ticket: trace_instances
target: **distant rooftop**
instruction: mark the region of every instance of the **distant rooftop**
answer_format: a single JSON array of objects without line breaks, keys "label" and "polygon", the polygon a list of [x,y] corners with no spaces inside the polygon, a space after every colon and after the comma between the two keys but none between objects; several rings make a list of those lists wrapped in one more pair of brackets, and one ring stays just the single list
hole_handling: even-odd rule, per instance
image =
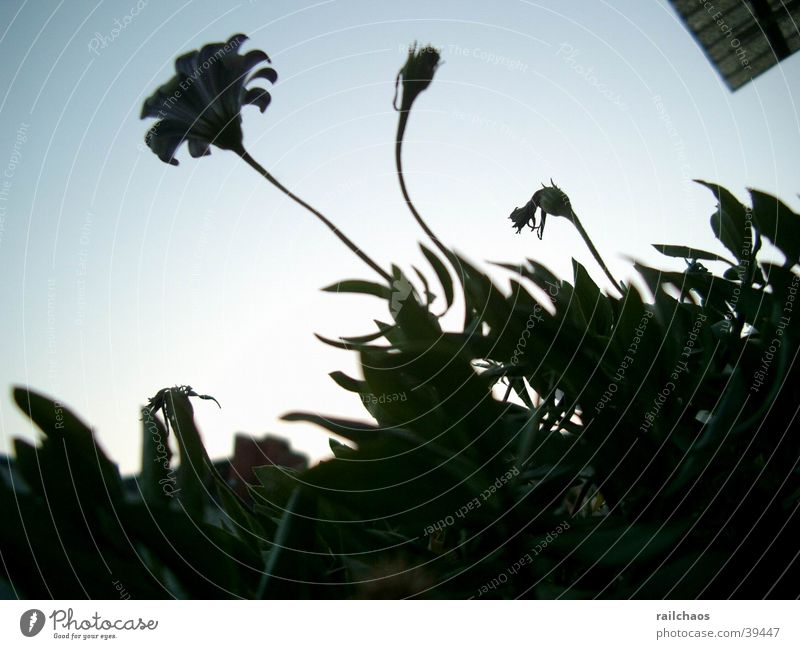
[{"label": "distant rooftop", "polygon": [[800,0],[669,0],[701,46],[709,59],[732,91],[741,87],[800,49]]}]

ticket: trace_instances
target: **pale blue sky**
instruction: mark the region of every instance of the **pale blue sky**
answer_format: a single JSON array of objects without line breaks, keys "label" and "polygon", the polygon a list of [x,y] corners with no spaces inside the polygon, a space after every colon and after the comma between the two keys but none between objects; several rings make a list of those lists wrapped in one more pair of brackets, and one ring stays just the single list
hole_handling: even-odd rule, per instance
[{"label": "pale blue sky", "polygon": [[[223,408],[199,401],[195,410],[212,456],[229,455],[234,432],[279,433],[316,458],[327,453],[327,436],[314,427],[280,422],[280,414],[296,409],[367,418],[358,398],[341,390],[326,375],[333,370],[357,371],[355,355],[325,347],[312,334],[334,337],[372,332],[371,319],[389,319],[385,305],[373,299],[326,294],[317,290],[342,278],[371,278],[371,272],[310,215],[288,201],[227,151],[194,161],[183,147],[177,169],[163,164],[141,144],[149,124],[138,120],[142,100],[171,75],[176,55],[244,31],[249,47],[268,51],[280,76],[268,111],[245,110],[245,145],[282,181],[323,211],[379,262],[407,267],[422,262],[416,243],[423,237],[404,207],[394,176],[392,150],[397,118],[391,106],[395,75],[414,39],[440,47],[445,62],[431,87],[417,103],[407,134],[405,162],[411,192],[436,233],[474,261],[538,259],[566,276],[573,255],[602,283],[602,275],[567,222],[549,219],[544,241],[512,231],[506,216],[550,176],[563,187],[614,273],[627,277],[626,255],[669,265],[648,247],[653,242],[686,243],[721,252],[707,226],[715,199],[691,177],[723,183],[744,200],[748,185],[777,194],[798,209],[800,57],[796,56],[731,95],[665,0],[553,2],[386,2],[343,0],[306,4],[286,1],[147,2],[135,16],[135,0],[109,2],[2,2],[0,53],[0,172],[8,182],[0,204],[0,298],[4,307],[0,327],[0,451],[8,451],[12,437],[35,435],[10,401],[10,386],[23,383],[55,396],[96,427],[100,441],[127,472],[137,469],[140,444],[138,408],[161,387],[187,383],[218,398]],[[115,19],[127,24],[112,40]]]}]

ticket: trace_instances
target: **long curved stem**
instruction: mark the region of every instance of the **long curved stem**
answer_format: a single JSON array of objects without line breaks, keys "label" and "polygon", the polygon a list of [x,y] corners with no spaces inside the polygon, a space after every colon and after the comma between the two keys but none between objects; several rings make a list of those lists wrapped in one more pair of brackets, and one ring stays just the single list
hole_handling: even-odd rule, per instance
[{"label": "long curved stem", "polygon": [[395,159],[398,178],[402,194],[409,209],[416,221],[427,235],[448,260],[452,263],[457,271],[459,270],[458,264],[452,252],[445,247],[419,214],[408,192],[405,181],[402,165],[402,146],[410,110],[401,110],[398,126],[395,149]]},{"label": "long curved stem", "polygon": [[249,154],[243,147],[241,150],[236,152],[243,160],[262,176],[287,196],[313,214],[319,219],[352,251],[391,285],[394,279],[365,253],[342,232],[326,217],[320,212],[293,193],[283,185],[253,158]]},{"label": "long curved stem", "polygon": [[582,225],[576,213],[570,207],[570,211],[573,223],[597,262],[606,275],[620,294],[624,296],[624,292],[621,286],[610,272],[599,253],[593,244],[588,234]]}]

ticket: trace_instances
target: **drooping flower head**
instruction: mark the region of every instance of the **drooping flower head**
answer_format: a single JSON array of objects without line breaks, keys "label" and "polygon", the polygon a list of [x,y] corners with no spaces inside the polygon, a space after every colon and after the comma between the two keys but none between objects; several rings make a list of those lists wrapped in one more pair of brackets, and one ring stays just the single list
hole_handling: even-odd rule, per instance
[{"label": "drooping flower head", "polygon": [[[418,49],[415,41],[410,48],[406,63],[399,71],[396,79],[395,96],[393,102],[395,109],[404,112],[409,111],[416,97],[428,87],[432,81],[434,74],[440,63],[440,55],[438,50],[431,45]],[[402,89],[400,106],[397,105],[398,92]]]},{"label": "drooping flower head", "polygon": [[550,188],[542,184],[542,189],[536,191],[531,199],[534,205],[540,208],[544,217],[548,214],[570,218],[572,215],[572,211],[569,198],[552,180]]},{"label": "drooping flower head", "polygon": [[[570,199],[565,192],[555,185],[551,177],[551,183],[549,187],[542,184],[542,189],[536,191],[530,200],[525,206],[515,209],[509,217],[519,233],[525,225],[530,225],[531,229],[537,231],[538,239],[542,239],[546,218],[548,214],[567,218],[577,230],[597,262],[616,289],[624,296],[626,288],[616,280],[606,265],[572,207]],[[537,209],[541,209],[541,219],[537,227],[536,225],[535,214]]]},{"label": "drooping flower head", "polygon": [[[569,197],[551,180],[550,188],[542,184],[542,189],[536,191],[528,203],[522,207],[516,208],[509,217],[512,221],[512,227],[516,228],[518,234],[528,224],[532,230],[537,230],[538,239],[542,239],[545,221],[548,214],[574,219]],[[537,227],[536,223],[536,209],[541,209],[541,219]]]},{"label": "drooping flower head", "polygon": [[529,226],[533,230],[535,229],[536,225],[535,213],[536,209],[531,200],[523,206],[515,208],[509,217],[512,221],[513,225],[511,226],[517,228],[517,233],[520,233],[525,226]]},{"label": "drooping flower head", "polygon": [[152,117],[158,119],[145,136],[146,145],[163,161],[173,165],[179,164],[174,156],[179,146],[186,140],[192,158],[209,155],[211,145],[238,152],[242,151],[241,109],[244,104],[256,105],[263,114],[271,100],[269,92],[263,87],[246,88],[254,79],[264,79],[274,84],[278,75],[273,68],[263,67],[251,72],[259,63],[272,62],[264,52],[257,49],[241,55],[238,50],[247,37],[238,33],[223,43],[211,43],[181,56],[175,62],[176,74],[143,103],[141,118]]}]

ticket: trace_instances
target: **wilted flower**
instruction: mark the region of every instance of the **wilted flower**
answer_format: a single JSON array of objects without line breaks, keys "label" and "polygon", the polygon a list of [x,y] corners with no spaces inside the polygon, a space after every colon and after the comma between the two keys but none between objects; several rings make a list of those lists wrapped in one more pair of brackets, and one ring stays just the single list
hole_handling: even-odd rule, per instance
[{"label": "wilted flower", "polygon": [[246,36],[238,33],[224,43],[211,43],[178,58],[175,63],[176,75],[144,102],[140,118],[153,117],[159,119],[146,134],[145,141],[152,151],[163,161],[175,165],[179,164],[173,155],[183,141],[187,141],[190,154],[194,157],[209,155],[211,143],[226,150],[242,152],[241,109],[244,104],[256,105],[263,113],[272,98],[267,90],[261,87],[245,88],[251,81],[261,78],[274,83],[277,79],[277,71],[267,66],[250,73],[257,64],[271,61],[263,51],[255,50],[242,55],[237,52]]},{"label": "wilted flower", "polygon": [[[519,233],[525,225],[529,225],[531,229],[537,231],[538,238],[542,239],[545,221],[548,214],[565,217],[574,220],[574,214],[571,207],[569,197],[551,180],[550,188],[542,184],[542,189],[536,191],[529,202],[525,206],[515,209],[509,217]],[[541,209],[541,219],[537,228],[535,214],[537,209]]]},{"label": "wilted flower", "polygon": [[[537,231],[538,239],[542,239],[547,214],[564,217],[570,220],[581,236],[597,262],[611,282],[620,293],[624,294],[623,286],[616,281],[601,257],[572,207],[569,197],[551,179],[551,186],[542,185],[542,189],[536,191],[526,205],[513,211],[509,217],[519,233],[525,225],[530,225],[531,229]],[[535,216],[537,208],[541,210],[541,219],[537,228]]]},{"label": "wilted flower", "polygon": [[531,200],[522,207],[516,207],[509,217],[513,223],[513,227],[517,228],[517,233],[520,233],[523,228],[527,225],[533,230],[535,229],[536,225],[535,213],[536,209]]},{"label": "wilted flower", "polygon": [[[423,47],[418,50],[416,41],[409,50],[407,61],[398,73],[396,80],[395,95],[393,103],[396,110],[409,111],[416,97],[430,85],[434,74],[440,63],[440,56],[438,50],[431,45]],[[399,108],[397,102],[398,90],[402,82],[402,91],[401,104]]]},{"label": "wilted flower", "polygon": [[552,180],[550,188],[542,184],[543,188],[535,192],[531,200],[535,206],[541,208],[544,217],[548,214],[570,218],[572,217],[572,211],[569,198],[560,188],[555,185]]}]

